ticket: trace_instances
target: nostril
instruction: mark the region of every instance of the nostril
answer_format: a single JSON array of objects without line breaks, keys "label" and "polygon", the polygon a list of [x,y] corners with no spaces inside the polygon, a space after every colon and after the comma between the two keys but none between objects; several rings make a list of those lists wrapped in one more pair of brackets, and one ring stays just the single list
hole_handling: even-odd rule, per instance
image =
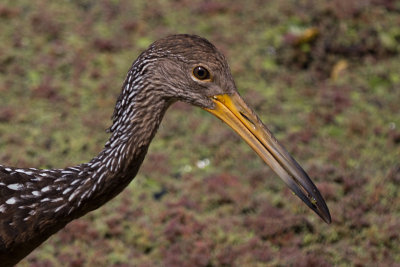
[{"label": "nostril", "polygon": [[254,129],[256,129],[256,127],[252,120],[247,117],[244,113],[240,111],[241,112],[239,112],[241,116],[247,120],[251,125],[253,128]]}]

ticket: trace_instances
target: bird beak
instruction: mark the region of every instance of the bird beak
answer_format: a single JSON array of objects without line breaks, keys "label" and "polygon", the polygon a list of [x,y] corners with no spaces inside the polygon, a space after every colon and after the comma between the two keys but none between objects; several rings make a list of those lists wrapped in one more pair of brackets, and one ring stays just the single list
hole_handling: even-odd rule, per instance
[{"label": "bird beak", "polygon": [[329,210],[323,198],[317,188],[302,168],[279,143],[254,112],[237,93],[212,96],[212,100],[215,104],[214,109],[204,108],[209,112],[219,118],[226,123],[242,137],[262,159],[266,163],[275,171],[278,175],[304,203],[320,216],[326,223],[331,223],[331,218]]}]

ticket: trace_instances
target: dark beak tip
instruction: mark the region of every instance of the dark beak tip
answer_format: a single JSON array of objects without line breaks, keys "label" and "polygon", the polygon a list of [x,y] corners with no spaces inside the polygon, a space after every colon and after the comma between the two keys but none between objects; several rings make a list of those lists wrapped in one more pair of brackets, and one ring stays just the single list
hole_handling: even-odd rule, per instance
[{"label": "dark beak tip", "polygon": [[330,224],[332,221],[331,217],[330,212],[325,202],[323,202],[322,205],[312,207],[312,208],[319,216],[322,220],[328,224]]},{"label": "dark beak tip", "polygon": [[[313,189],[306,190],[309,192],[308,195],[311,196],[314,201],[311,201],[310,199],[298,185],[294,183],[289,183],[287,184],[289,187],[294,193],[296,195],[311,209],[325,222],[328,224],[332,223],[331,222],[331,217],[329,209],[325,201],[322,196],[318,190],[309,178],[306,176],[307,177],[306,181],[309,181],[312,186]],[[307,185],[306,188],[308,187]]]},{"label": "dark beak tip", "polygon": [[331,221],[331,216],[328,210],[326,214],[323,214],[325,215],[321,218],[328,224],[331,224],[332,220]]},{"label": "dark beak tip", "polygon": [[310,207],[325,223],[330,224],[332,222],[331,217],[329,210],[325,209],[320,209],[315,206],[314,207]]},{"label": "dark beak tip", "polygon": [[317,211],[317,213],[319,216],[325,223],[330,224],[331,224],[332,220],[331,221],[331,217],[329,213],[318,213]]}]

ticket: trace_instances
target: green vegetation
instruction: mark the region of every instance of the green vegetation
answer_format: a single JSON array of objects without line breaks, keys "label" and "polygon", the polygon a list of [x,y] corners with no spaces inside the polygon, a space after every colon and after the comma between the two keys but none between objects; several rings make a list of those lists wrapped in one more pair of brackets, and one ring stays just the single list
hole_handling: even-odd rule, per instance
[{"label": "green vegetation", "polygon": [[87,161],[101,150],[108,136],[104,130],[110,125],[110,117],[124,78],[133,60],[153,41],[171,33],[189,33],[201,35],[213,42],[227,57],[240,92],[285,146],[303,166],[316,183],[330,208],[333,221],[331,225],[325,224],[283,185],[277,177],[233,131],[202,110],[178,102],[168,111],[138,176],[123,193],[100,209],[70,224],[27,257],[19,266],[330,266],[391,266],[400,264],[400,8],[399,1],[382,0],[366,1],[335,0],[331,1],[245,1],[168,1],[92,0],[51,1],[7,0],[0,3],[0,160],[1,164],[25,167],[59,168]]}]

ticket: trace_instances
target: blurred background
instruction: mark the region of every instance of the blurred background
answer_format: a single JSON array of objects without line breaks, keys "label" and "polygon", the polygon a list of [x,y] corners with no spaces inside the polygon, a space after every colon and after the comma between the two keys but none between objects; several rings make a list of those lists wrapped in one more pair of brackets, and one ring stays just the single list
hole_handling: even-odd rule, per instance
[{"label": "blurred background", "polygon": [[151,147],[139,174],[124,192],[103,207],[70,224],[23,260],[19,266],[328,266],[393,266],[400,263],[400,2],[393,0],[350,1],[346,0],[214,1],[178,0],[174,1],[88,0],[54,1],[5,0],[0,2],[0,164],[24,167],[61,168],[88,161],[101,150],[108,137],[104,130],[111,125],[110,118],[124,78],[133,61],[152,42],[168,34],[189,33],[205,37],[217,46],[227,57],[239,91],[281,142],[307,171],[327,201],[333,220],[328,226],[305,206],[234,132],[208,113],[179,102],[170,108]]}]

